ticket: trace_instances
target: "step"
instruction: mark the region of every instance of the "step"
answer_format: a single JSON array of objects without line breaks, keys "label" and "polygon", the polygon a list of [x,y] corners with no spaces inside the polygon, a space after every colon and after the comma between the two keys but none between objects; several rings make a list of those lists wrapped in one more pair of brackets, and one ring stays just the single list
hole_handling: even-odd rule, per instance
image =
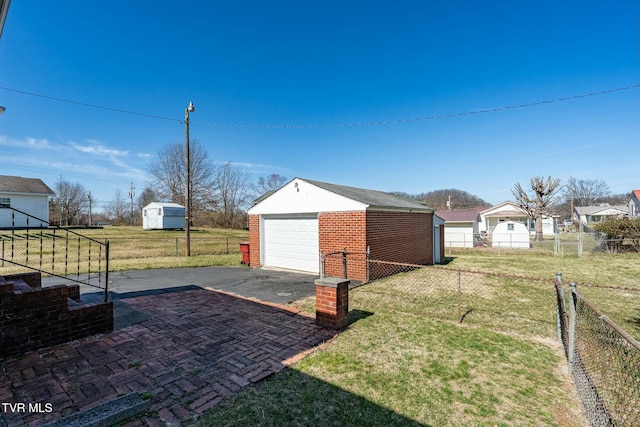
[{"label": "step", "polygon": [[150,409],[150,400],[145,400],[137,393],[132,393],[120,397],[108,402],[103,403],[46,424],[44,427],[108,427],[116,425],[121,422],[139,415]]}]

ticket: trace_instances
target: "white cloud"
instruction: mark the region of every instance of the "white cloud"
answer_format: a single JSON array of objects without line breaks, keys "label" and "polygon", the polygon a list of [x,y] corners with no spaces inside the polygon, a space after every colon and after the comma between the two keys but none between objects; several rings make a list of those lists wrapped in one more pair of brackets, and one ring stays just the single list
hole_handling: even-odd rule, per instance
[{"label": "white cloud", "polygon": [[50,142],[46,139],[41,139],[26,137],[28,138],[20,139],[12,138],[8,136],[4,135],[0,135],[0,146],[16,147],[21,148],[48,149],[53,148]]}]

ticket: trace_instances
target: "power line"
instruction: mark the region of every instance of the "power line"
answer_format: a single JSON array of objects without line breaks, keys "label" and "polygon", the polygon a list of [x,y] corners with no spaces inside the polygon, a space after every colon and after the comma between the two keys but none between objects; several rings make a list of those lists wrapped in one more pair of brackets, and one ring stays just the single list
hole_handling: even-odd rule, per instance
[{"label": "power line", "polygon": [[13,92],[36,97],[62,102],[94,108],[117,112],[126,114],[135,115],[151,118],[159,119],[178,122],[178,123],[182,123],[182,120],[166,117],[131,111],[114,108],[81,102],[72,100],[55,97],[36,93],[19,90],[0,86],[0,89]]},{"label": "power line", "polygon": [[[263,129],[304,129],[327,128],[359,127],[398,124],[422,121],[435,120],[490,113],[517,109],[521,109],[585,98],[638,88],[640,84],[626,86],[594,92],[546,100],[491,108],[446,114],[400,119],[344,123],[288,125],[256,125],[210,122],[204,121],[194,121],[193,124],[224,128]],[[0,89],[22,94],[83,106],[139,116],[183,123],[183,120],[143,113],[130,111],[81,102],[35,93],[0,86]]]},{"label": "power line", "polygon": [[506,106],[439,115],[428,116],[412,118],[389,120],[346,123],[323,124],[307,125],[255,125],[233,124],[227,124],[211,122],[202,122],[196,121],[195,124],[202,124],[217,127],[254,129],[299,129],[322,128],[331,128],[354,127],[386,125],[451,118],[510,110],[528,108],[548,104],[555,103],[596,96],[640,87],[640,84],[594,92],[547,100]]}]

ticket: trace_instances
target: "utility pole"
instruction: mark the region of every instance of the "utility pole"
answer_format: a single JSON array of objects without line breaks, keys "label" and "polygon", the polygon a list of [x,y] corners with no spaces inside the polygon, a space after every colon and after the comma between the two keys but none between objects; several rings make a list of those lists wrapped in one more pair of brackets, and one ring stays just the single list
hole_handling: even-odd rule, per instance
[{"label": "utility pole", "polygon": [[574,202],[573,178],[570,176],[569,180],[570,190],[570,218],[573,223]]},{"label": "utility pole", "polygon": [[131,224],[133,227],[134,223],[133,202],[133,199],[135,195],[135,186],[133,182],[131,182],[130,185],[130,189],[129,194],[131,210],[130,215],[131,213]]},{"label": "utility pole", "polygon": [[87,195],[88,200],[89,204],[89,227],[93,226],[92,225],[92,197],[91,192],[88,192]]},{"label": "utility pole", "polygon": [[186,161],[185,198],[185,238],[186,242],[185,249],[185,255],[190,257],[190,232],[191,210],[191,169],[190,152],[189,129],[189,113],[195,111],[195,107],[191,101],[189,105],[185,110],[185,143]]}]

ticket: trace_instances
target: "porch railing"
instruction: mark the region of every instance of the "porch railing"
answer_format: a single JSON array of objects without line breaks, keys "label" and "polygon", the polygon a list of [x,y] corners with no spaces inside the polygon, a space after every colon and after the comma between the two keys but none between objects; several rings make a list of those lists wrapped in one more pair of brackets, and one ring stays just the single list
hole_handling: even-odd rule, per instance
[{"label": "porch railing", "polygon": [[109,240],[101,241],[84,236],[70,229],[52,225],[49,222],[0,202],[0,219],[8,225],[0,228],[0,275],[16,271],[10,266],[17,266],[41,272],[45,275],[59,277],[69,281],[99,289],[104,292],[104,300],[108,302],[109,244]]}]

